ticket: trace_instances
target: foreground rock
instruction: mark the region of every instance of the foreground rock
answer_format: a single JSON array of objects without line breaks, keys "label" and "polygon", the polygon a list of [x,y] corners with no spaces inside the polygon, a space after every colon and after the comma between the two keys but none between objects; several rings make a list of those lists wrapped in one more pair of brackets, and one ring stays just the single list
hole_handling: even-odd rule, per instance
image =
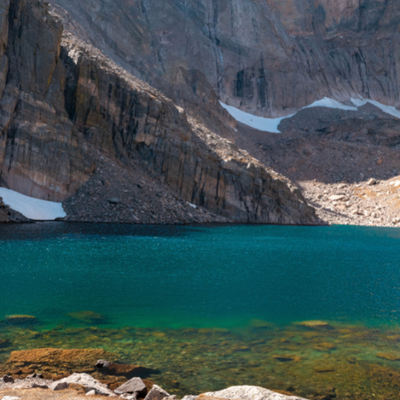
[{"label": "foreground rock", "polygon": [[[88,374],[82,373],[81,374],[75,373],[68,377],[55,382],[54,381],[54,385],[59,386],[63,384],[68,384],[67,388],[71,384],[75,384],[80,385],[84,387],[89,391],[94,390],[98,394],[114,397],[116,396],[106,385],[101,383]],[[57,390],[62,390],[61,388]]]},{"label": "foreground rock", "polygon": [[211,392],[205,393],[198,397],[199,400],[206,400],[227,399],[231,400],[235,399],[242,400],[303,400],[305,399],[299,397],[293,396],[288,396],[277,393],[261,387],[253,386],[235,386],[216,392]]},{"label": "foreground rock", "polygon": [[145,398],[145,400],[162,400],[170,397],[170,394],[160,387],[156,385],[153,385],[152,389],[149,392]]},{"label": "foreground rock", "polygon": [[118,394],[131,394],[135,396],[136,397],[145,397],[147,393],[147,389],[146,386],[142,380],[142,379],[136,377],[131,379],[127,382],[117,388],[114,392]]}]

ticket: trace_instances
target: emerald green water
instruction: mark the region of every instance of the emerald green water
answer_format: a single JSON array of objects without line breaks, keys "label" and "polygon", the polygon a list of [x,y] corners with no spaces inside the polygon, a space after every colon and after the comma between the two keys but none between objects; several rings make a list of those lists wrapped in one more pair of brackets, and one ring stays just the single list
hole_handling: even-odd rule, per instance
[{"label": "emerald green water", "polygon": [[[14,314],[29,314],[37,318],[33,325],[0,323],[0,338],[6,338],[11,345],[0,349],[0,362],[5,362],[11,350],[39,347],[102,348],[118,354],[121,361],[149,366],[159,371],[151,379],[167,386],[171,392],[181,394],[220,389],[233,384],[256,384],[274,389],[287,390],[313,399],[336,393],[337,398],[372,398],[398,398],[400,383],[400,230],[394,229],[339,226],[331,227],[235,226],[200,227],[139,227],[120,225],[87,225],[49,223],[18,226],[0,226],[0,320]],[[327,321],[331,327],[314,329],[295,324],[307,320]],[[382,353],[399,356],[399,361],[376,355]],[[81,315],[82,310],[98,314]],[[291,359],[279,360],[282,355]]]}]

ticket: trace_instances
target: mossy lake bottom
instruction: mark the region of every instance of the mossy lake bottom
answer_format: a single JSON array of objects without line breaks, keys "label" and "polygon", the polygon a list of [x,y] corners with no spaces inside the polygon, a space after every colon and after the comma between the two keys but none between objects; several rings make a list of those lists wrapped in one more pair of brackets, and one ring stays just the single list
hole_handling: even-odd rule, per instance
[{"label": "mossy lake bottom", "polygon": [[[7,362],[11,351],[43,347],[101,349],[114,353],[119,362],[140,365],[149,369],[147,378],[179,396],[220,389],[234,385],[257,385],[314,399],[398,399],[400,392],[400,245],[400,229],[345,227],[224,226],[208,227],[159,227],[47,223],[21,226],[0,226],[0,321],[0,373],[10,368]],[[30,315],[36,318],[7,319],[6,315]],[[321,322],[301,324],[304,320]],[[85,370],[90,373],[92,366],[88,365]],[[73,372],[64,367],[64,373]]]}]

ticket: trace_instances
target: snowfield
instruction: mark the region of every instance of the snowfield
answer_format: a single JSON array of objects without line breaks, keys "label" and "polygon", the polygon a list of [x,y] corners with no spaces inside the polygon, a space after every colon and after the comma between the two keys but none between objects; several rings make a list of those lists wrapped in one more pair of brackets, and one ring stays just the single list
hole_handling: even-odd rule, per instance
[{"label": "snowfield", "polygon": [[64,211],[61,203],[59,203],[41,200],[26,196],[12,190],[4,188],[0,188],[0,197],[3,198],[3,202],[11,208],[28,218],[33,220],[48,221],[66,217],[66,213]]},{"label": "snowfield", "polygon": [[247,113],[236,108],[225,104],[220,102],[221,106],[226,109],[231,116],[239,122],[258,130],[273,133],[281,133],[278,129],[279,124],[283,119],[292,117],[296,114],[293,114],[285,117],[277,118],[267,118],[255,116],[251,114]]},{"label": "snowfield", "polygon": [[[258,130],[271,133],[281,133],[278,128],[282,120],[293,117],[296,113],[284,117],[276,118],[267,118],[255,116],[240,110],[232,106],[228,106],[220,101],[221,106],[228,111],[229,114],[237,121]],[[317,101],[301,109],[317,107],[323,107],[343,110],[348,111],[358,111],[358,108],[363,106],[369,103],[380,109],[385,113],[400,119],[400,111],[394,107],[385,105],[373,100],[365,99],[351,99],[351,103],[355,106],[346,105],[336,100],[325,97],[325,98]]]}]

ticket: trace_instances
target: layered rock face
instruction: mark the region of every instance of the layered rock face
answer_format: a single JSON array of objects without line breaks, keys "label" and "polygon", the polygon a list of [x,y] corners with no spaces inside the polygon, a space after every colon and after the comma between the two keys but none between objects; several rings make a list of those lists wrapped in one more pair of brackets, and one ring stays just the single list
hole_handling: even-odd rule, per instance
[{"label": "layered rock face", "polygon": [[148,0],[79,1],[75,0],[52,0],[69,27],[99,48],[129,71],[183,103],[214,104],[214,97],[203,95],[214,91],[224,102],[259,115],[272,116],[288,114],[325,96],[346,100],[359,95],[393,105],[398,105],[399,84],[398,77],[400,37],[398,31],[400,4],[394,0],[283,0],[250,1],[246,0],[167,0],[155,3]]},{"label": "layered rock face", "polygon": [[[1,124],[0,167],[2,185],[28,195],[44,199],[62,201],[73,195],[90,180],[96,170],[96,163],[102,154],[125,170],[133,169],[133,162],[139,162],[144,178],[151,176],[174,192],[178,198],[196,204],[230,221],[286,223],[309,223],[314,221],[314,210],[307,205],[298,189],[283,177],[275,173],[217,134],[194,111],[188,119],[186,113],[158,91],[139,80],[105,56],[102,52],[80,40],[74,35],[64,33],[59,19],[49,14],[47,6],[28,0],[2,0],[2,48],[3,82],[0,95]],[[229,130],[229,126],[217,120],[218,110],[209,112],[211,121],[216,120],[215,129]],[[205,83],[198,91],[206,94],[209,87]],[[216,104],[216,95],[210,99]]]},{"label": "layered rock face", "polygon": [[32,2],[20,1],[1,1],[1,68],[2,74],[0,89],[0,162],[1,184],[12,189],[31,196],[46,199],[61,200],[75,192],[88,178],[91,171],[91,164],[83,157],[84,145],[81,143],[65,110],[63,93],[65,78],[65,69],[59,59],[62,24],[47,16],[46,8],[39,7]]}]

